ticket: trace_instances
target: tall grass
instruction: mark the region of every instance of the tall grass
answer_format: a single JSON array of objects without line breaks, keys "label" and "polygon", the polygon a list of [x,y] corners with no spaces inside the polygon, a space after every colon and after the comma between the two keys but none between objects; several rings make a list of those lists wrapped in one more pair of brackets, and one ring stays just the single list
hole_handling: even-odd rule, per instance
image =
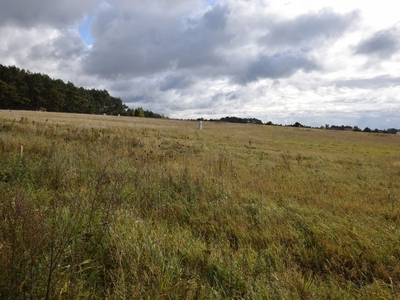
[{"label": "tall grass", "polygon": [[[397,299],[399,295],[400,271],[400,141],[397,136],[246,125],[204,123],[201,132],[193,122],[100,116],[0,111],[0,294],[1,299],[236,299]],[[21,144],[25,147],[22,157],[20,151]]]}]

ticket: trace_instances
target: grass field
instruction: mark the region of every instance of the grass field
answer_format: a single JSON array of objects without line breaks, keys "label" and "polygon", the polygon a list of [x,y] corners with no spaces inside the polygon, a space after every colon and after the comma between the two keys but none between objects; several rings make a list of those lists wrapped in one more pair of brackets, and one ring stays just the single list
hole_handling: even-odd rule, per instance
[{"label": "grass field", "polygon": [[400,289],[400,136],[384,134],[203,122],[203,130],[198,130],[196,122],[122,117],[14,111],[0,111],[0,299],[399,299]]}]

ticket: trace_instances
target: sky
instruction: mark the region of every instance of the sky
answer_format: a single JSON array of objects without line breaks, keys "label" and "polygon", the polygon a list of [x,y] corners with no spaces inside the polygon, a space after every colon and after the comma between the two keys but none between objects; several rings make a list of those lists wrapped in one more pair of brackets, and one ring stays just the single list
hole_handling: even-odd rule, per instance
[{"label": "sky", "polygon": [[78,86],[108,90],[112,96],[119,97],[130,108],[142,107],[170,117],[183,119],[200,118],[213,119],[228,116],[254,118],[279,124],[292,124],[296,122],[309,126],[344,125],[384,129],[400,127],[400,5],[392,0],[369,1],[353,0],[145,0],[0,0],[0,63],[48,75],[53,78],[72,82]]}]

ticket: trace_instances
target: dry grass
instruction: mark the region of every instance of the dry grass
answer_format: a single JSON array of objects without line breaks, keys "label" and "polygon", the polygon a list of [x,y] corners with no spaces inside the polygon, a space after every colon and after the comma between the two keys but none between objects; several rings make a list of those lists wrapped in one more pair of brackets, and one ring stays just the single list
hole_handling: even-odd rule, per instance
[{"label": "dry grass", "polygon": [[[83,299],[90,298],[131,299],[398,299],[400,277],[400,183],[400,137],[391,135],[203,122],[203,130],[197,130],[197,122],[120,117],[12,111],[0,111],[0,299],[38,298]],[[24,156],[20,156],[20,145],[24,145]]]}]

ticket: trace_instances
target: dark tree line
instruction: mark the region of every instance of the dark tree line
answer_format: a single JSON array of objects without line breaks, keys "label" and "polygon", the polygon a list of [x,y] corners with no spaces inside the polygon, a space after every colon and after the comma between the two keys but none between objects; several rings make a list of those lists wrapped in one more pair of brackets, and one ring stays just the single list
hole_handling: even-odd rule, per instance
[{"label": "dark tree line", "polygon": [[139,108],[132,109],[128,109],[127,111],[127,115],[132,116],[138,117],[155,118],[165,118],[164,115],[161,115],[157,113],[155,113],[149,110],[145,110],[141,107],[137,107]]},{"label": "dark tree line", "polygon": [[[82,87],[77,87],[71,82],[66,83],[59,79],[52,79],[47,75],[23,70],[13,66],[5,66],[0,64],[0,109],[27,110],[43,110],[55,112],[83,113],[92,114],[125,115],[133,116],[154,117],[162,117],[150,111],[146,111],[141,108],[131,110],[120,99],[110,95],[107,90],[89,89],[85,89]],[[140,115],[135,112],[140,109]]]},{"label": "dark tree line", "polygon": [[348,131],[356,131],[363,132],[380,133],[397,134],[400,130],[395,128],[390,128],[385,130],[381,130],[377,129],[371,130],[368,126],[363,130],[357,126],[351,127],[353,126],[346,126],[342,125],[340,126],[334,125],[330,126],[327,124],[324,126],[317,127],[313,127],[301,124],[300,122],[296,122],[293,124],[288,125],[276,124],[270,121],[264,123],[260,120],[255,118],[244,118],[227,116],[219,119],[210,119],[208,120],[203,118],[199,118],[196,120],[201,121],[224,122],[239,123],[262,124],[272,126],[280,126],[293,127],[302,128],[325,129],[335,130]]},{"label": "dark tree line", "polygon": [[[232,116],[229,116],[218,119],[211,119],[210,121],[226,122],[231,123],[257,124],[262,124],[264,123],[260,120],[255,118],[243,118]],[[201,118],[197,120],[203,120],[205,119]]]},{"label": "dark tree line", "polygon": [[77,87],[71,82],[65,83],[59,79],[52,79],[48,75],[26,71],[13,66],[7,67],[0,64],[0,109],[44,110],[56,112],[99,114],[103,113],[116,115],[126,113],[127,106],[123,104],[120,98],[110,96],[106,90],[88,89]]}]

